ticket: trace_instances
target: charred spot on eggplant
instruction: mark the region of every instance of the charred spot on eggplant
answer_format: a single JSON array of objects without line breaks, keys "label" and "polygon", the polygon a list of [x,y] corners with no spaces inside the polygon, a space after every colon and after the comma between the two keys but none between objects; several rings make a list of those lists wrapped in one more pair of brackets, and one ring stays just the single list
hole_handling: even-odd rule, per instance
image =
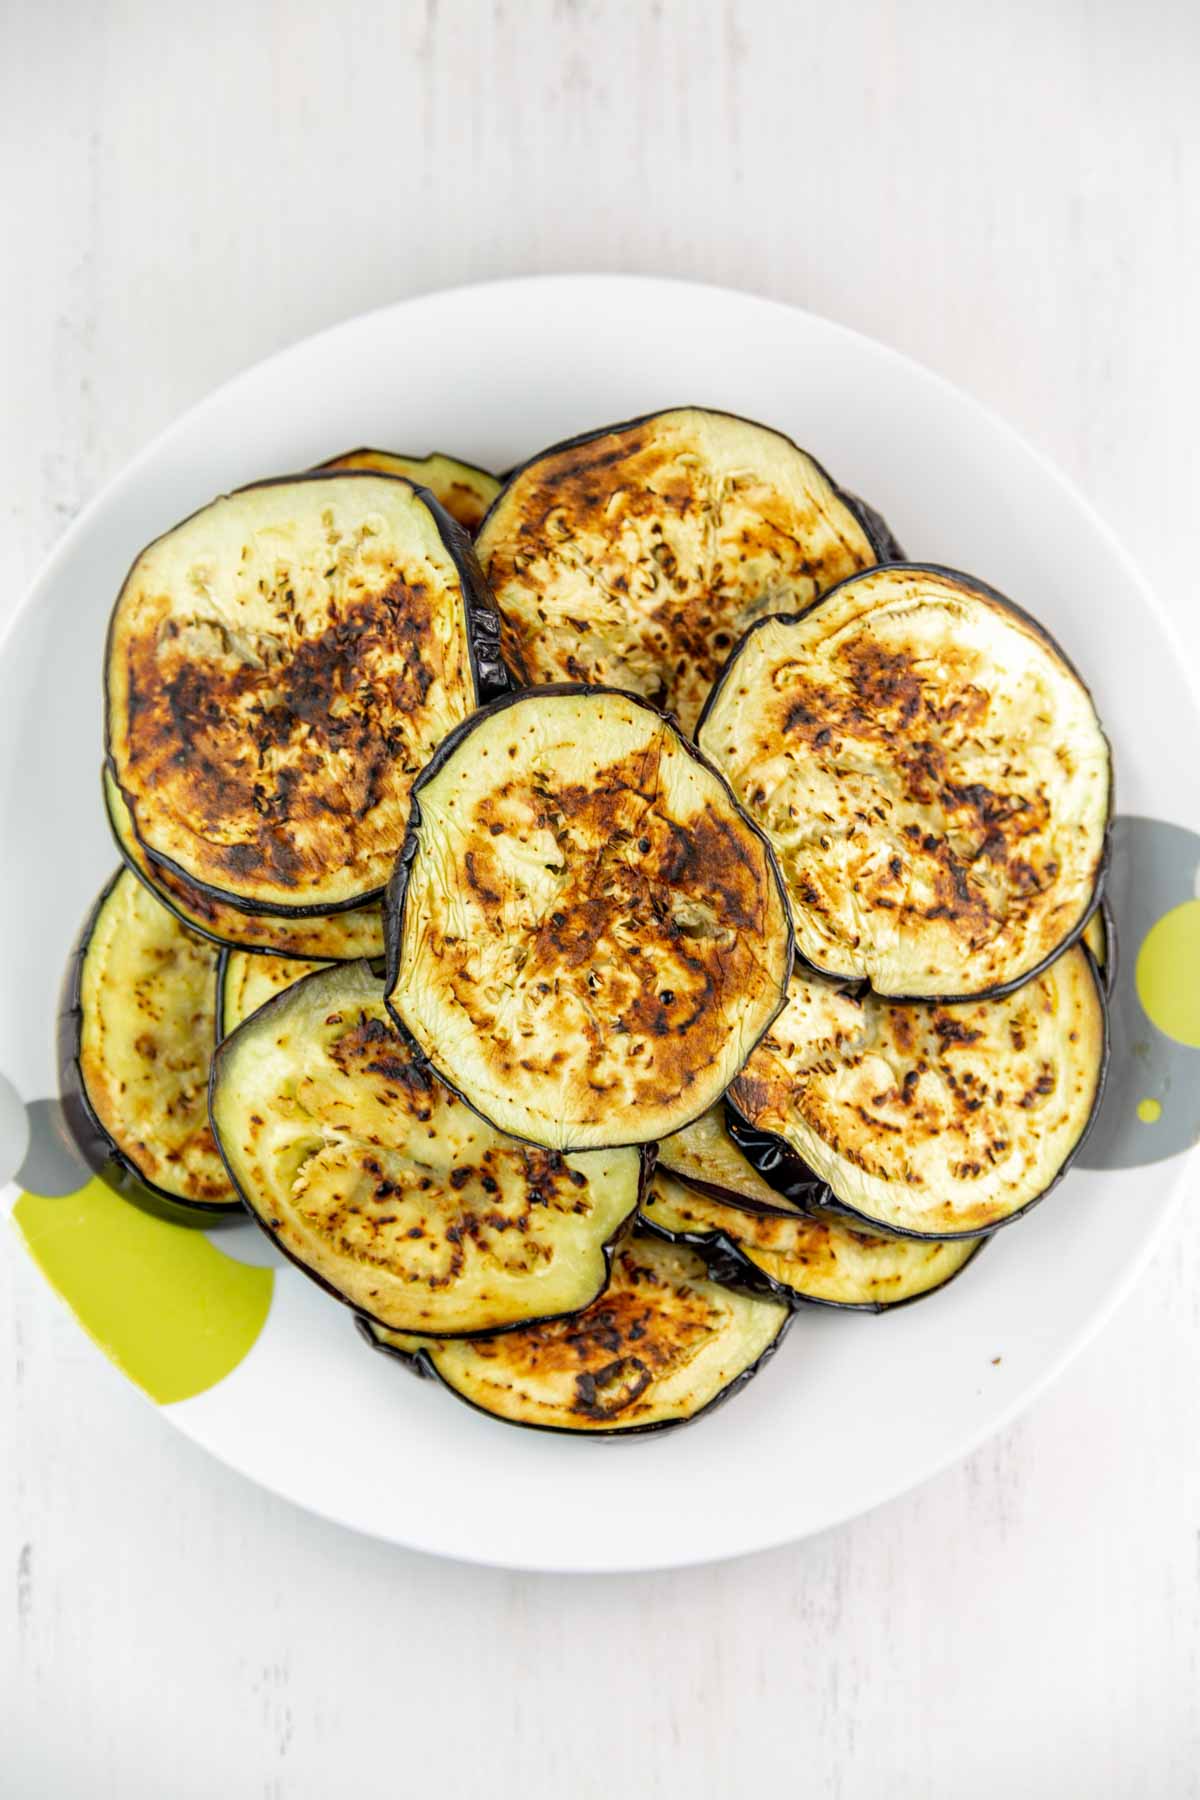
[{"label": "charred spot on eggplant", "polygon": [[340,469],[371,472],[402,477],[430,491],[452,519],[473,536],[503,485],[494,475],[478,467],[437,452],[415,457],[368,448],[360,448],[331,459],[320,466],[323,471]]},{"label": "charred spot on eggplant", "polygon": [[706,706],[697,739],[774,845],[791,896],[798,952],[812,967],[840,978],[868,979],[878,993],[896,997],[949,999],[1000,993],[1025,981],[1075,938],[1095,904],[1105,867],[1111,789],[1110,752],[1087,689],[1052,640],[1001,596],[968,577],[935,567],[891,565],[848,580],[801,616],[769,618],[751,629],[730,658]]},{"label": "charred spot on eggplant", "polygon": [[124,868],[105,887],[84,928],[70,964],[59,1030],[60,1081],[65,1115],[87,1163],[127,1197],[171,1219],[200,1223],[241,1211],[207,1122],[207,1089],[213,1041],[218,951],[190,932]]},{"label": "charred spot on eggplant", "polygon": [[877,1312],[914,1301],[940,1288],[956,1276],[981,1247],[983,1239],[929,1241],[901,1237],[860,1226],[826,1209],[782,1215],[746,1210],[656,1172],[640,1211],[643,1226],[672,1242],[693,1246],[718,1274],[751,1282],[757,1279],[766,1290],[791,1303],[810,1302],[851,1310]]},{"label": "charred spot on eggplant", "polygon": [[[655,1166],[673,1179],[728,1205],[747,1210],[792,1216],[803,1209],[797,1200],[780,1194],[747,1159],[730,1134],[724,1102],[718,1102],[699,1118],[659,1142]],[[813,1178],[813,1199],[819,1199],[822,1184]]]},{"label": "charred spot on eggplant", "polygon": [[105,807],[112,834],[127,865],[152,894],[188,928],[220,946],[239,946],[260,955],[291,959],[303,957],[318,961],[347,961],[381,956],[385,945],[381,903],[322,916],[288,918],[250,914],[224,904],[171,872],[152,864],[136,836],[129,811],[108,767],[102,773]]},{"label": "charred spot on eggplant", "polygon": [[360,1330],[368,1343],[435,1377],[460,1398],[505,1422],[562,1432],[599,1436],[671,1428],[697,1418],[746,1384],[778,1346],[791,1315],[777,1300],[718,1283],[692,1249],[636,1233],[617,1250],[607,1291],[578,1315],[488,1338],[441,1342],[398,1334],[361,1321]]},{"label": "charred spot on eggplant", "polygon": [[689,734],[728,650],[752,621],[768,613],[804,606],[843,578],[876,563],[887,550],[878,519],[851,502],[812,458],[779,432],[725,413],[684,407],[594,431],[548,449],[511,474],[478,534],[478,553],[500,609],[504,654],[524,683],[579,680],[629,689],[675,713]]},{"label": "charred spot on eggplant", "polygon": [[794,974],[787,1005],[730,1089],[731,1133],[769,1183],[808,1202],[815,1181],[825,1185],[825,1203],[901,1235],[943,1239],[980,1235],[1020,1215],[1053,1187],[1075,1158],[1098,1108],[1107,1056],[1106,1008],[1092,958],[1076,945],[1028,983],[1002,998],[949,1005],[897,1003],[800,973]]},{"label": "charred spot on eggplant", "polygon": [[291,986],[328,965],[325,961],[265,956],[252,952],[227,949],[220,957],[217,980],[216,1035],[218,1042],[236,1029],[257,1010]]},{"label": "charred spot on eggplant", "polygon": [[387,1327],[436,1335],[476,1334],[582,1309],[605,1287],[613,1244],[639,1203],[644,1165],[640,1152],[624,1148],[570,1158],[518,1143],[489,1126],[429,1074],[387,1016],[382,981],[363,963],[323,969],[281,993],[224,1039],[214,1058],[210,1108],[213,1127],[232,1179],[256,1218],[284,1253],[343,1302]]},{"label": "charred spot on eggplant", "polygon": [[134,564],[113,610],[106,653],[106,736],[112,771],[149,862],[236,909],[289,917],[354,908],[381,892],[404,836],[411,782],[438,743],[498,681],[497,622],[468,539],[428,494],[395,477],[340,472],[259,484],[217,500],[149,546]]},{"label": "charred spot on eggplant", "polygon": [[497,1128],[558,1150],[653,1141],[699,1115],[723,1092],[783,1002],[791,952],[788,909],[768,845],[741,812],[726,786],[668,719],[634,695],[570,686],[528,690],[499,701],[447,740],[413,789],[412,829],[388,896],[389,1006],[438,1074]]}]

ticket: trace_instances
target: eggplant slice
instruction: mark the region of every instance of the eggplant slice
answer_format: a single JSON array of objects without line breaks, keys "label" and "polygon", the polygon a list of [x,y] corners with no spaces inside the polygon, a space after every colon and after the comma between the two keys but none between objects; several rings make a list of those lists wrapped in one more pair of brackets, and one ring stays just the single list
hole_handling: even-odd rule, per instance
[{"label": "eggplant slice", "polygon": [[501,488],[501,482],[491,473],[436,451],[420,458],[368,448],[361,448],[341,455],[320,466],[323,471],[338,470],[368,471],[406,478],[417,486],[427,488],[452,519],[473,537]]},{"label": "eggplant slice", "polygon": [[697,739],[774,845],[791,895],[798,952],[816,969],[842,979],[868,979],[876,991],[894,998],[959,998],[999,994],[1024,982],[1078,935],[1096,903],[1105,867],[1111,784],[1109,748],[1087,689],[1051,639],[1001,596],[965,575],[934,567],[891,565],[846,582],[801,616],[770,618],[753,627],[729,659],[705,710]]},{"label": "eggplant slice", "polygon": [[774,1300],[713,1281],[703,1260],[691,1250],[636,1233],[616,1252],[610,1283],[604,1294],[577,1316],[472,1341],[439,1342],[398,1334],[360,1320],[360,1329],[371,1346],[400,1357],[419,1373],[433,1375],[462,1400],[506,1422],[555,1431],[600,1436],[660,1430],[684,1424],[706,1412],[746,1384],[778,1346],[791,1317],[790,1309]]},{"label": "eggplant slice", "polygon": [[237,1028],[256,1011],[286,989],[328,965],[323,961],[265,956],[251,952],[227,950],[221,955],[217,978],[216,1037],[218,1042]]},{"label": "eggplant slice", "polygon": [[892,1003],[803,974],[793,976],[788,1004],[729,1091],[733,1138],[767,1180],[805,1205],[814,1203],[814,1182],[825,1186],[821,1202],[904,1236],[944,1239],[979,1235],[1015,1218],[1047,1193],[1075,1158],[1099,1105],[1107,1056],[1106,1008],[1094,963],[1082,946],[1075,946],[1025,986],[1002,999],[945,1005]]},{"label": "eggplant slice", "polygon": [[816,1303],[849,1310],[879,1312],[920,1299],[953,1279],[982,1246],[983,1239],[926,1242],[863,1229],[826,1210],[784,1216],[751,1213],[656,1173],[641,1209],[642,1226],[672,1241],[696,1248],[716,1275],[758,1282],[768,1291],[791,1303]]},{"label": "eggplant slice", "polygon": [[113,610],[106,656],[106,732],[113,773],[150,862],[241,911],[296,916],[354,908],[383,890],[405,831],[410,783],[441,739],[504,681],[497,651],[497,621],[467,538],[430,496],[397,477],[341,472],[259,484],[217,500],[149,546],[135,563]]},{"label": "eggplant slice", "polygon": [[511,475],[478,534],[478,553],[500,609],[503,651],[511,669],[526,683],[581,680],[629,689],[674,712],[689,735],[724,657],[751,622],[764,614],[803,607],[845,577],[876,564],[894,541],[880,519],[841,491],[811,457],[779,432],[726,413],[688,408],[666,411],[577,437],[544,451]]},{"label": "eggplant slice", "polygon": [[176,875],[151,863],[135,834],[129,810],[109,768],[103,778],[105,808],[117,846],[130,869],[184,925],[219,945],[235,945],[262,955],[287,958],[306,957],[318,961],[347,961],[381,956],[384,949],[383,913],[381,903],[329,915],[286,919],[245,913],[215,900]]},{"label": "eggplant slice", "polygon": [[529,690],[500,700],[448,739],[413,788],[412,829],[388,896],[389,1006],[440,1076],[497,1128],[556,1149],[586,1149],[654,1140],[698,1116],[722,1093],[784,1001],[791,951],[787,904],[768,845],[741,813],[726,786],[666,717],[633,696],[604,689],[564,686]]},{"label": "eggplant slice", "polygon": [[[804,1210],[799,1203],[780,1194],[749,1162],[730,1134],[725,1105],[720,1101],[698,1119],[659,1142],[656,1167],[697,1192],[743,1210],[791,1217]],[[821,1184],[814,1179],[814,1197],[818,1196]]]},{"label": "eggplant slice", "polygon": [[382,981],[363,963],[332,966],[285,990],[225,1039],[214,1057],[210,1110],[214,1131],[235,1184],[258,1221],[282,1251],[336,1297],[386,1327],[441,1336],[478,1334],[582,1309],[605,1288],[612,1244],[639,1204],[644,1164],[639,1151],[618,1150],[570,1158],[517,1143],[491,1128],[423,1068],[387,1016]]},{"label": "eggplant slice", "polygon": [[72,958],[59,1038],[61,1082],[65,1115],[87,1163],[129,1197],[173,1219],[204,1220],[241,1210],[210,1131],[207,1110],[208,1077],[213,1045],[218,951],[188,930],[125,868],[108,884],[91,913]]}]

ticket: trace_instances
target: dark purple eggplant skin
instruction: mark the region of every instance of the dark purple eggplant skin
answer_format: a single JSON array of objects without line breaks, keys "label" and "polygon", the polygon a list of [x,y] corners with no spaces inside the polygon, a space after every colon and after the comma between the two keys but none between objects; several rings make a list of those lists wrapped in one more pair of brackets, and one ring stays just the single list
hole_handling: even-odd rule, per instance
[{"label": "dark purple eggplant skin", "polygon": [[[774,1279],[750,1259],[724,1231],[700,1232],[672,1232],[643,1215],[638,1228],[652,1236],[691,1248],[703,1258],[714,1279],[724,1284],[778,1299],[796,1310],[813,1307],[854,1314],[875,1315],[895,1311],[931,1297],[952,1284],[975,1259],[988,1240],[988,1235],[981,1235],[975,1252],[953,1275],[937,1286],[897,1301],[879,1301],[864,1303],[841,1302],[804,1294]],[[703,1192],[701,1184],[676,1175],[681,1184]]]},{"label": "dark purple eggplant skin", "polygon": [[[1093,913],[1103,904],[1111,859],[1112,823],[1115,813],[1115,785],[1111,744],[1101,725],[1109,756],[1109,793],[1105,836],[1089,905],[1070,933],[1038,964],[1015,979],[981,993],[945,996],[913,995],[887,995],[888,1003],[953,1005],[973,1001],[1002,998],[1039,976],[1081,937]],[[1091,699],[1091,691],[1074,663],[1046,628],[1022,607],[979,578],[941,564],[909,562],[898,559],[885,559],[892,569],[915,574],[931,574],[962,585],[1013,614],[1036,633],[1066,667]],[[873,571],[867,569],[838,583],[799,612],[768,615],[755,621],[730,650],[706,700],[696,726],[697,743],[719,695],[750,638],[771,623],[797,624],[839,594],[843,587],[870,576]],[[830,980],[845,984],[845,978],[820,968],[796,952],[796,965]]]},{"label": "dark purple eggplant skin", "polygon": [[1099,909],[1105,934],[1105,962],[1098,972],[1103,985],[1106,999],[1111,1000],[1118,972],[1118,938],[1114,913],[1106,893],[1101,900]]},{"label": "dark purple eggplant skin", "polygon": [[[749,1383],[772,1358],[788,1333],[796,1310],[789,1306],[782,1327],[773,1341],[756,1361],[734,1378],[703,1407],[686,1419],[656,1421],[634,1426],[579,1430],[529,1421],[504,1419],[466,1397],[441,1378],[435,1366],[423,1351],[407,1352],[380,1342],[374,1335],[368,1322],[360,1317],[355,1321],[359,1333],[372,1350],[393,1359],[419,1378],[432,1380],[447,1391],[452,1398],[502,1428],[517,1428],[573,1440],[596,1439],[608,1442],[657,1436],[689,1426],[708,1416]],[[740,1278],[723,1284],[744,1289],[759,1298],[767,1297],[764,1289],[752,1287]]]},{"label": "dark purple eggplant skin", "polygon": [[[673,1179],[696,1192],[752,1215],[790,1218],[795,1216],[797,1205],[804,1212],[822,1204],[827,1188],[815,1175],[811,1179],[811,1194],[808,1202],[801,1202],[797,1196],[795,1206],[771,1207],[764,1203],[747,1197],[715,1181],[709,1181],[674,1168],[662,1157],[660,1144],[658,1167]],[[722,1103],[728,1128],[732,1138],[734,1119],[741,1126],[745,1122],[734,1111],[727,1095]]]},{"label": "dark purple eggplant skin", "polygon": [[[692,404],[660,408],[653,412],[610,423],[573,435],[544,447],[505,471],[499,478],[503,484],[480,524],[480,534],[516,477],[548,456],[560,454],[586,445],[610,434],[649,424],[667,413],[697,411],[736,421],[782,438],[814,465],[862,528],[880,563],[899,560],[903,553],[888,523],[877,510],[839,485],[815,456],[779,428],[721,408]],[[520,685],[514,675],[514,685]]]},{"label": "dark purple eggplant skin", "polygon": [[[795,956],[794,937],[788,893],[771,844],[741,805],[724,775],[705,758],[674,716],[640,697],[605,684],[555,683],[510,690],[460,724],[446,736],[411,787],[408,830],[384,896],[384,930],[386,969],[385,1005],[397,1029],[417,1060],[486,1122],[493,1124],[455,1085],[445,1072],[434,1068],[391,1005],[390,995],[398,974],[407,897],[412,866],[418,851],[421,822],[420,790],[435,777],[482,720],[522,702],[550,696],[613,695],[667,722],[688,755],[720,782],[738,816],[763,846],[770,872],[779,889],[787,924],[786,970],[783,994],[775,1011],[760,1037],[764,1036],[786,1003],[787,983]],[[702,1116],[706,1105],[677,1129]],[[644,1146],[608,1146],[612,1148]]]},{"label": "dark purple eggplant skin", "polygon": [[105,885],[89,913],[71,954],[66,968],[57,1023],[57,1053],[62,1111],[73,1139],[86,1165],[117,1194],[154,1216],[171,1223],[200,1228],[239,1222],[245,1213],[241,1201],[204,1203],[185,1200],[147,1179],[109,1135],[95,1111],[85,1088],[80,1059],[83,1018],[81,995],[84,960],[99,913],[124,869],[118,869]]},{"label": "dark purple eggplant skin", "polygon": [[[469,659],[477,708],[509,692],[512,684],[500,650],[500,621],[474,551],[472,539],[446,512],[431,491],[396,475],[386,475],[373,471],[338,471],[318,469],[251,482],[231,491],[230,497],[260,488],[322,481],[368,479],[400,481],[420,497],[433,517],[440,536],[455,565],[462,587]],[[251,902],[198,879],[170,858],[149,848],[138,830],[136,808],[127,794],[126,801],[138,840],[150,861],[213,899],[237,911],[289,918],[318,917],[355,909],[382,897],[382,888],[333,905],[266,905]],[[113,618],[130,576],[144,551],[206,509],[202,506],[145,546],[134,559],[115,601],[105,642],[105,705],[104,758],[115,770],[109,731],[107,673]]]},{"label": "dark purple eggplant skin", "polygon": [[940,1231],[935,1233],[908,1231],[872,1218],[838,1198],[824,1181],[783,1138],[759,1128],[741,1114],[731,1096],[726,1097],[727,1120],[731,1137],[757,1172],[779,1192],[807,1211],[815,1206],[844,1216],[871,1229],[884,1230],[894,1236],[929,1242],[947,1242],[990,1237],[1025,1217],[1051,1193],[1068,1174],[1092,1130],[1103,1104],[1111,1053],[1111,1033],[1105,981],[1089,950],[1082,947],[1098,992],[1103,1022],[1103,1045],[1097,1089],[1087,1121],[1065,1161],[1047,1187],[1018,1210],[982,1230],[958,1232]]},{"label": "dark purple eggplant skin", "polygon": [[[213,1115],[213,1099],[220,1061],[240,1032],[262,1021],[306,983],[327,971],[319,970],[276,995],[218,1043],[210,1068],[208,1098],[210,1129],[231,1184],[239,1197],[239,1217],[244,1210],[279,1253],[311,1282],[353,1313],[357,1320],[370,1323],[372,1317],[353,1304],[336,1287],[306,1265],[279,1240],[243,1194],[227,1155]],[[607,1286],[613,1255],[637,1220],[654,1171],[658,1144],[640,1145],[641,1158],[636,1202],[633,1208],[602,1248],[605,1268],[604,1280],[593,1299],[598,1298]],[[509,1331],[549,1323],[565,1314],[553,1314],[475,1332],[440,1333],[426,1329],[418,1335],[462,1339],[497,1336]],[[382,1320],[374,1320],[384,1329],[392,1329]]]}]

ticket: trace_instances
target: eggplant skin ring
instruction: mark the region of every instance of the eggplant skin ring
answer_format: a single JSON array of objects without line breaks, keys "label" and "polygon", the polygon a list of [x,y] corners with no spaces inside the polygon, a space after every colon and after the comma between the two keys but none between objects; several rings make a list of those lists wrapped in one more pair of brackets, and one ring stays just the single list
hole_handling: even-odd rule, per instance
[{"label": "eggplant skin ring", "polygon": [[939,1239],[977,1236],[1012,1221],[1051,1191],[1076,1157],[1101,1104],[1108,1053],[1107,1013],[1101,980],[1089,951],[1077,944],[1021,988],[1001,998],[948,1005],[890,1002],[797,972],[785,1007],[729,1091],[730,1125],[735,1142],[763,1177],[805,1206],[823,1204],[900,1235]]},{"label": "eggplant skin ring", "polygon": [[63,1113],[86,1163],[119,1192],[147,1210],[177,1223],[210,1224],[242,1213],[241,1203],[229,1180],[210,1129],[206,1101],[214,1034],[218,949],[186,928],[124,867],[107,884],[87,920],[69,963],[57,1037]]},{"label": "eggplant skin ring", "polygon": [[783,1003],[792,951],[786,898],[766,840],[746,819],[724,782],[666,716],[633,695],[591,687],[551,686],[507,696],[449,737],[414,787],[411,830],[387,899],[389,1007],[440,1076],[500,1130],[556,1150],[585,1149],[653,1141],[704,1112],[723,1092]]},{"label": "eggplant skin ring", "polygon": [[547,449],[513,472],[480,529],[477,550],[500,610],[504,655],[524,683],[580,680],[632,690],[676,715],[689,735],[727,651],[756,617],[804,606],[845,577],[894,554],[898,547],[880,516],[840,490],[815,460],[780,432],[727,413],[692,407],[669,410],[585,434]]},{"label": "eggplant skin ring", "polygon": [[460,1399],[503,1422],[582,1436],[605,1437],[662,1431],[691,1422],[746,1386],[778,1347],[793,1314],[775,1299],[716,1282],[696,1252],[637,1232],[617,1250],[608,1287],[587,1309],[574,1316],[488,1338],[441,1341],[387,1331],[361,1320],[358,1328],[369,1346],[398,1358],[420,1375],[433,1376]]},{"label": "eggplant skin ring", "polygon": [[106,736],[111,769],[150,861],[246,913],[312,916],[359,906],[382,891],[403,838],[410,784],[440,740],[502,682],[496,619],[468,540],[429,494],[396,477],[350,471],[265,482],[216,500],[149,546],[137,559],[113,608],[106,653]]},{"label": "eggplant skin ring", "polygon": [[762,620],[732,653],[704,709],[697,740],[773,844],[791,896],[798,952],[812,968],[841,979],[868,979],[875,991],[893,998],[957,999],[1001,994],[1033,976],[1081,932],[1100,895],[1106,867],[1112,784],[1110,750],[1087,689],[1057,646],[1025,613],[973,578],[932,565],[894,564],[846,581],[803,614]]},{"label": "eggplant skin ring", "polygon": [[342,454],[321,465],[319,470],[359,470],[404,477],[419,487],[427,488],[454,521],[473,537],[502,486],[500,480],[489,472],[438,452],[416,457],[370,448],[360,448]]}]

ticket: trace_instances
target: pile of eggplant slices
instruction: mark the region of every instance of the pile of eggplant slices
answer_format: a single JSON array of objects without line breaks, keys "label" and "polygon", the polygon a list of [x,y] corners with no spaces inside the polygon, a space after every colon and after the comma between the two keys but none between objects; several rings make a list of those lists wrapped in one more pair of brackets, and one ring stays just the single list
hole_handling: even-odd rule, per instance
[{"label": "pile of eggplant slices", "polygon": [[92,1164],[136,1201],[193,1223],[247,1209],[282,1252],[353,1314],[365,1342],[507,1422],[591,1435],[649,1431],[690,1421],[745,1384],[776,1348],[799,1304],[874,1312],[926,1296],[958,1275],[995,1229],[1024,1215],[1062,1177],[1096,1113],[1104,1075],[1111,922],[1101,908],[1111,804],[1110,752],[1087,689],[1033,617],[971,575],[907,561],[883,520],[780,432],[726,414],[689,407],[595,431],[545,450],[501,480],[451,459],[361,451],[218,498],[141,551],[115,601],[106,647],[104,801],[123,864],[94,907],[72,961],[61,1022],[64,1103]]}]

